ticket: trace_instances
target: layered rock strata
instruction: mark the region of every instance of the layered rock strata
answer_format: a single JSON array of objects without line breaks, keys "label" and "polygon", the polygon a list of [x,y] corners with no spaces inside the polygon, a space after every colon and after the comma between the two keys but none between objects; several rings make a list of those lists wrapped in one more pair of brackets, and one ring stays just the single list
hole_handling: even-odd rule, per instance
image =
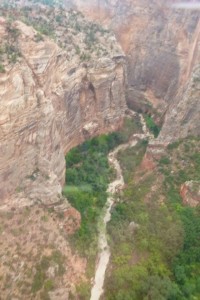
[{"label": "layered rock strata", "polygon": [[200,97],[199,99],[200,91],[200,65],[197,65],[194,69],[188,82],[180,91],[177,97],[174,102],[170,105],[166,114],[164,123],[159,137],[159,141],[169,143],[175,140],[189,136],[200,136]]},{"label": "layered rock strata", "polygon": [[[114,130],[120,127],[123,121],[124,112],[126,108],[125,99],[125,66],[123,53],[114,57],[112,55],[89,62],[82,62],[76,58],[69,60],[67,52],[59,47],[54,41],[44,37],[41,41],[36,41],[37,32],[32,28],[17,20],[13,26],[18,30],[17,44],[20,52],[20,56],[15,64],[5,64],[5,73],[0,73],[0,141],[0,186],[1,204],[8,205],[7,201],[12,195],[14,200],[23,197],[27,206],[27,197],[31,203],[37,201],[49,205],[60,202],[61,191],[65,178],[65,160],[64,156],[69,149],[79,144],[89,137]],[[1,19],[0,30],[2,42],[7,35],[7,25],[4,19]]]},{"label": "layered rock strata", "polygon": [[[156,108],[161,120],[164,125],[161,134],[161,142],[165,141],[170,141],[190,135],[200,135],[199,122],[199,109],[198,92],[199,88],[198,79],[198,65],[200,61],[199,54],[200,30],[199,11],[194,9],[189,10],[177,9],[173,6],[174,2],[170,0],[166,1],[158,0],[151,1],[147,0],[105,1],[87,1],[87,6],[83,0],[74,0],[78,8],[83,10],[91,19],[99,18],[100,22],[104,23],[115,32],[118,40],[127,56],[128,83],[127,98],[127,102],[129,107],[138,111],[148,113],[154,115],[155,112],[153,108]],[[92,5],[92,9],[88,10],[90,5]]]}]

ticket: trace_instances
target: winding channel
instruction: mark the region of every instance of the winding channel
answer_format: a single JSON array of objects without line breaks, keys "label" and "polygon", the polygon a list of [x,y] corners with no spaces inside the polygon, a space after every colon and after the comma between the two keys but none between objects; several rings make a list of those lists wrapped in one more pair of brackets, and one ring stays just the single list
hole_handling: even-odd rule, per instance
[{"label": "winding channel", "polygon": [[[108,244],[107,233],[107,224],[111,218],[111,210],[113,205],[115,201],[115,195],[119,190],[123,188],[124,184],[124,180],[121,167],[117,159],[117,155],[119,151],[136,146],[139,140],[147,138],[152,138],[152,135],[148,131],[144,120],[142,115],[140,115],[140,118],[143,130],[143,134],[134,134],[129,142],[118,146],[111,152],[108,155],[109,164],[115,169],[116,173],[116,179],[110,183],[107,190],[108,195],[107,201],[104,207],[99,225],[98,250],[99,254],[98,255],[98,260],[95,273],[94,284],[91,291],[91,295],[90,300],[99,300],[104,291],[103,286],[104,288],[104,282],[106,270],[108,265],[111,253],[110,248]],[[129,114],[132,118],[136,114],[129,110]]]}]

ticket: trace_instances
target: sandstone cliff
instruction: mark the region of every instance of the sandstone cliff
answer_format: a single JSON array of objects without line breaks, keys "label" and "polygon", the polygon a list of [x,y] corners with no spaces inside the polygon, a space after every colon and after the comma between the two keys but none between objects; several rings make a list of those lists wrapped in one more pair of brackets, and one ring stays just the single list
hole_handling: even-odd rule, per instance
[{"label": "sandstone cliff", "polygon": [[[126,104],[125,100],[126,70],[124,54],[117,42],[114,35],[97,24],[88,22],[80,13],[73,11],[66,11],[38,6],[38,7],[2,10],[3,15],[0,19],[0,174],[0,233],[1,237],[0,242],[0,287],[2,299],[10,298],[14,299],[68,299],[70,293],[75,293],[75,286],[86,280],[85,276],[87,263],[86,259],[80,257],[69,244],[69,236],[80,226],[81,218],[80,213],[71,207],[62,197],[62,189],[65,179],[65,154],[72,147],[79,144],[89,137],[115,130],[122,125]],[[10,14],[14,20],[8,21]]]},{"label": "sandstone cliff", "polygon": [[[128,87],[126,97],[129,105],[135,109],[150,113],[159,112],[164,124],[158,141],[150,146],[146,155],[162,155],[163,146],[174,139],[200,133],[199,116],[199,91],[200,87],[199,48],[200,27],[198,14],[194,11],[186,12],[173,10],[162,1],[138,0],[125,0],[94,1],[72,0],[65,3],[71,7],[80,9],[93,20],[98,20],[107,27],[86,21],[82,14],[72,10],[68,12],[62,10],[35,6],[19,9],[11,10],[13,22],[8,22],[10,10],[0,11],[4,15],[0,19],[0,198],[0,216],[1,220],[0,233],[3,237],[0,242],[0,275],[2,279],[0,283],[1,296],[5,298],[20,299],[43,299],[47,294],[52,299],[67,299],[70,291],[74,292],[74,286],[84,279],[87,262],[72,251],[67,241],[69,235],[80,226],[80,214],[72,208],[66,201],[63,205],[61,193],[65,175],[65,153],[71,148],[89,137],[117,129],[121,126],[126,106],[125,100],[126,80],[127,75]],[[37,285],[37,278],[43,277],[43,295]],[[54,282],[55,291],[49,292],[45,286]],[[114,30],[121,47],[114,36],[108,29]],[[17,3],[25,4],[32,1],[21,0]],[[50,206],[48,210],[42,206]],[[61,266],[66,266],[64,271]]]},{"label": "sandstone cliff", "polygon": [[188,82],[185,86],[183,86],[175,100],[169,107],[166,113],[164,124],[160,134],[158,140],[164,142],[171,142],[175,140],[189,136],[200,136],[200,102],[199,98],[200,92],[200,65],[198,65],[194,70],[191,75],[191,77]]},{"label": "sandstone cliff", "polygon": [[[92,9],[89,10],[90,1],[85,2],[80,0],[74,0],[78,8],[81,8],[87,16],[93,19],[99,18],[99,21],[104,23],[115,32],[118,40],[126,54],[128,75],[128,79],[127,102],[130,107],[139,111],[147,112],[154,114],[153,107],[160,113],[160,117],[164,124],[161,136],[162,140],[171,140],[177,138],[183,137],[189,134],[200,134],[199,128],[196,121],[199,117],[199,103],[197,99],[198,90],[197,79],[193,82],[193,77],[197,78],[198,71],[192,71],[199,62],[199,40],[200,36],[199,15],[198,11],[192,10],[179,10],[171,7],[172,1],[164,1],[160,0],[154,1],[145,0],[107,1],[92,1]],[[187,114],[188,120],[184,119]]]},{"label": "sandstone cliff", "polygon": [[[5,204],[14,205],[11,201],[6,202],[12,194],[16,202],[23,198],[31,202],[37,201],[48,205],[59,201],[65,174],[65,161],[64,156],[70,148],[82,142],[87,138],[101,133],[111,131],[121,126],[126,106],[125,101],[125,72],[124,54],[112,36],[101,36],[99,44],[103,49],[107,47],[107,55],[96,54],[85,60],[72,49],[67,51],[64,45],[61,49],[53,40],[43,36],[39,36],[36,30],[20,21],[15,21],[9,30],[6,20],[2,18],[0,25],[0,36],[2,44],[12,32],[17,32],[14,37],[19,56],[12,63],[13,56],[4,59],[4,69],[0,76],[0,91],[1,95],[0,108],[1,113],[0,118],[0,185],[1,205]],[[59,24],[55,33],[57,41],[67,39],[69,35],[63,33],[63,27]],[[76,43],[83,44],[84,37],[82,31],[76,38]],[[107,38],[112,38],[112,50],[108,48],[109,44]],[[70,30],[67,31],[72,35]]]}]

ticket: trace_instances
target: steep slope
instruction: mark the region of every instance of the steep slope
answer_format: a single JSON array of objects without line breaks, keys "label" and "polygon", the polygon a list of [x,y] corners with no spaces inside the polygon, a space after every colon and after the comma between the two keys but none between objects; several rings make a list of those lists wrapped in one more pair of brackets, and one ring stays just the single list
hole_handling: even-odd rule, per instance
[{"label": "steep slope", "polygon": [[[22,198],[49,204],[58,202],[65,174],[65,163],[64,154],[72,147],[80,143],[89,137],[116,129],[121,126],[125,109],[125,78],[126,74],[123,54],[112,35],[100,32],[101,28],[95,29],[94,36],[97,49],[89,58],[86,53],[75,52],[78,44],[83,48],[89,47],[85,40],[89,33],[78,32],[68,27],[67,33],[63,32],[64,25],[59,23],[54,31],[50,30],[59,44],[66,40],[68,49],[63,43],[63,49],[52,40],[43,36],[31,27],[26,25],[20,21],[16,21],[12,24],[7,23],[5,19],[1,18],[0,28],[2,48],[2,58],[3,62],[0,76],[1,94],[0,111],[1,109],[0,134],[1,143],[0,148],[0,182],[1,205],[7,200],[9,205],[14,205],[9,199],[12,194],[18,206],[18,198]],[[75,19],[76,24],[84,18],[74,13],[70,15],[62,15],[63,20]],[[35,15],[38,23],[43,22],[37,16],[37,11],[33,10],[31,16]],[[72,30],[76,33],[76,38],[69,43],[70,36],[74,36]],[[112,39],[112,51],[109,47],[109,39]],[[100,38],[95,38],[95,33]],[[48,17],[51,18],[51,10]]]},{"label": "steep slope", "polygon": [[62,196],[62,186],[65,180],[65,153],[74,146],[93,136],[118,129],[122,124],[126,107],[125,98],[126,72],[124,54],[112,33],[97,24],[88,22],[81,14],[73,11],[68,12],[40,6],[26,8],[6,9],[0,10],[3,15],[0,20],[0,178],[0,287],[2,299],[68,299],[70,293],[75,293],[75,286],[85,280],[87,260],[76,253],[69,242],[70,236],[80,227],[81,215]]},{"label": "steep slope", "polygon": [[[170,137],[169,134],[170,130],[169,125],[172,120],[170,116],[175,105],[177,106],[182,98],[186,99],[187,96],[183,96],[186,90],[186,86],[190,86],[194,66],[198,63],[199,59],[198,55],[199,51],[199,15],[198,11],[192,10],[182,10],[174,9],[171,5],[175,1],[164,1],[160,0],[154,1],[144,0],[140,1],[136,0],[116,1],[92,1],[93,9],[89,11],[89,0],[87,6],[80,0],[74,1],[79,9],[83,9],[84,13],[92,19],[99,16],[99,20],[115,31],[118,40],[127,56],[128,83],[127,102],[130,107],[139,111],[147,112],[154,114],[153,106],[161,114],[160,117],[163,121],[163,117],[166,113],[166,123],[165,128],[162,132],[162,139],[166,133],[166,139],[174,137],[178,138],[178,134],[171,129]],[[200,134],[196,129],[195,121],[198,116],[198,102],[194,101],[193,106],[194,116],[194,123],[191,116],[190,123],[190,130],[191,134]],[[182,126],[178,121],[173,124],[178,124],[180,137],[185,136],[185,129],[181,130]],[[186,103],[184,105],[180,104],[185,110],[182,114],[186,115],[188,111]]]},{"label": "steep slope", "polygon": [[199,98],[200,88],[200,65],[198,65],[191,74],[191,78],[188,82],[185,87],[183,87],[181,91],[175,100],[173,104],[170,105],[166,114],[164,124],[158,139],[160,141],[171,142],[175,140],[189,136],[200,136],[200,102]]},{"label": "steep slope", "polygon": [[199,49],[200,37],[200,20],[199,20],[192,42],[191,47],[189,52],[189,56],[187,70],[184,77],[182,86],[181,86],[177,95],[174,102],[170,105],[166,113],[164,124],[160,135],[158,140],[164,140],[170,142],[175,139],[185,138],[186,137],[192,135],[196,136],[200,135],[200,102],[199,98],[200,84],[200,53]]}]

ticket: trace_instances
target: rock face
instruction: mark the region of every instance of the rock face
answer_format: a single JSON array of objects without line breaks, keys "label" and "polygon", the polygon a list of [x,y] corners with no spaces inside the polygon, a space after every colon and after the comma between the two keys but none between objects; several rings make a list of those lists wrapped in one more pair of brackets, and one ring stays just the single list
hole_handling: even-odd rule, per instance
[{"label": "rock face", "polygon": [[100,22],[106,23],[108,27],[112,28],[116,34],[118,40],[127,56],[128,84],[127,99],[129,107],[141,111],[153,114],[152,106],[159,112],[164,124],[160,137],[161,141],[169,141],[186,136],[190,134],[200,134],[199,123],[197,120],[199,117],[199,106],[198,96],[199,90],[198,77],[199,72],[197,67],[200,61],[199,54],[200,29],[199,12],[194,10],[177,10],[170,5],[175,1],[167,1],[157,0],[151,1],[147,0],[105,1],[92,1],[94,9],[90,10],[81,0],[74,0],[78,8],[82,8],[87,16],[93,19],[99,17]]},{"label": "rock face", "polygon": [[[100,57],[94,55],[85,63],[76,54],[82,49],[87,52],[81,53],[81,57],[88,56],[88,50],[93,53],[90,42],[85,46],[82,41],[86,39],[81,32],[76,41],[72,35],[74,28],[81,29],[77,26],[77,17],[74,13],[71,19],[76,22],[72,29],[67,31],[72,33],[64,39],[66,33],[59,20],[56,35],[57,43],[47,38],[38,39],[37,33],[31,28],[18,21],[15,26],[21,32],[17,41],[22,56],[14,66],[6,65],[6,72],[0,74],[1,111],[0,120],[1,155],[0,162],[0,186],[1,198],[5,199],[17,191],[32,199],[36,199],[47,204],[58,202],[65,171],[64,154],[72,147],[94,135],[116,129],[121,125],[125,108],[125,81],[126,76],[124,54],[126,54],[128,82],[127,97],[128,104],[131,108],[153,114],[155,108],[159,111],[164,124],[159,139],[159,143],[164,143],[186,136],[200,134],[199,115],[200,111],[199,98],[199,58],[200,25],[199,16],[196,11],[181,11],[170,8],[171,1],[126,0],[93,1],[72,0],[65,3],[81,10],[91,19],[98,19],[114,31],[124,51],[117,44],[114,36],[102,37],[101,44],[105,46],[94,51],[101,53]],[[6,24],[3,17],[0,21],[0,36],[2,40],[6,35]],[[93,41],[93,37],[90,30],[81,23]],[[76,44],[75,49],[70,49],[71,44]],[[106,51],[105,44],[110,47]],[[6,186],[2,183],[6,181]]]},{"label": "rock face", "polygon": [[166,114],[164,123],[159,138],[160,141],[171,142],[174,140],[187,137],[188,136],[200,136],[200,101],[199,97],[200,93],[200,65],[197,65],[194,69],[188,82],[182,89],[177,97],[174,102],[170,105]]},{"label": "rock face", "polygon": [[[62,49],[53,41],[44,37],[40,41],[36,41],[37,33],[34,29],[17,20],[13,26],[18,31],[17,44],[21,55],[15,64],[5,64],[5,72],[0,74],[0,161],[0,185],[1,205],[6,204],[12,194],[14,199],[22,197],[27,198],[32,202],[38,201],[48,205],[59,202],[63,183],[65,178],[65,160],[64,156],[69,149],[82,142],[87,138],[119,128],[123,122],[124,112],[126,108],[125,97],[125,84],[126,72],[123,52],[118,56],[107,55],[107,57],[96,59],[90,62],[82,62],[76,58],[69,60],[68,53]],[[8,33],[6,21],[2,19],[0,25],[0,38],[3,42]]]}]

